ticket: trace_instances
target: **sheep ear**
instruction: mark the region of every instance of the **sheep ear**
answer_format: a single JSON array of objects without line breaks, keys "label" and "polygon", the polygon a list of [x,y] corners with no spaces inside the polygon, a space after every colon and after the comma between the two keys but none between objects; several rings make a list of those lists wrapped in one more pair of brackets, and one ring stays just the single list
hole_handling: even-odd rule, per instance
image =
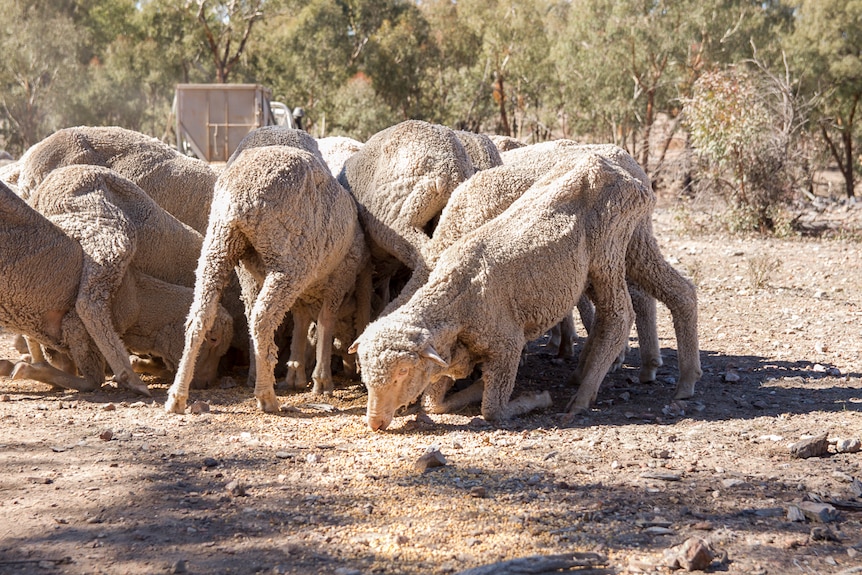
[{"label": "sheep ear", "polygon": [[353,343],[352,343],[348,349],[348,353],[351,354],[356,354],[358,350],[359,344],[359,340],[357,340]]},{"label": "sheep ear", "polygon": [[448,368],[449,364],[438,354],[431,344],[429,344],[420,352],[420,356],[430,360],[444,368]]}]

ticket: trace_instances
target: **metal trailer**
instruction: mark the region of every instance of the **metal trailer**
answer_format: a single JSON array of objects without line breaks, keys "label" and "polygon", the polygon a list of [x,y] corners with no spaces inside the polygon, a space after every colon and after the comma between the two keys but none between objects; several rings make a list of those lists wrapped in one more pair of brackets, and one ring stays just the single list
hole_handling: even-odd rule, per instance
[{"label": "metal trailer", "polygon": [[251,131],[261,126],[278,125],[295,128],[296,124],[291,111],[285,104],[271,100],[271,91],[266,87],[255,84],[178,84],[176,88],[173,110],[176,121],[177,147],[182,153],[195,156],[208,162],[226,162],[243,138]]}]

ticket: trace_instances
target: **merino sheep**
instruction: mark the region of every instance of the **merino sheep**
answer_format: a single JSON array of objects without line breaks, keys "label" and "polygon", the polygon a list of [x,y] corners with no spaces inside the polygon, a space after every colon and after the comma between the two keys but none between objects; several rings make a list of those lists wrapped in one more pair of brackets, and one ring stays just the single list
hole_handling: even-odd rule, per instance
[{"label": "merino sheep", "polygon": [[455,133],[459,140],[462,144],[476,172],[498,166],[502,165],[502,161],[499,150],[490,137],[486,135],[462,130],[456,130]]},{"label": "merino sheep", "polygon": [[[93,306],[82,286],[87,280],[85,269],[88,258],[80,244],[32,208],[5,186],[0,185],[0,283],[3,287],[4,300],[0,310],[0,323],[69,356],[80,373],[80,377],[57,369],[46,363],[28,364],[19,363],[12,374],[14,378],[31,378],[65,388],[86,391],[98,388],[104,380],[104,357],[115,358],[109,364],[118,383],[145,395],[150,395],[146,387],[132,371],[128,360],[127,347],[141,353],[153,353],[164,358],[169,365],[179,359],[178,349],[182,344],[181,329],[192,295],[191,289],[171,285],[131,270],[125,274],[116,292],[109,294],[114,304],[105,312],[109,315],[85,323],[84,319],[105,311],[103,306]],[[221,313],[199,368],[210,372],[218,363],[219,343],[230,337],[230,318]],[[126,343],[116,344],[121,334]]]},{"label": "merino sheep", "polygon": [[304,150],[322,159],[317,140],[304,131],[275,125],[258,128],[250,132],[243,138],[228,160],[225,167],[229,167],[242,152],[247,149],[269,146],[287,146]]},{"label": "merino sheep", "polygon": [[117,127],[91,127],[81,126],[59,130],[28,149],[21,159],[21,172],[18,180],[19,192],[26,199],[53,169],[74,164],[88,164],[108,167],[137,184],[160,206],[179,220],[203,234],[206,230],[213,188],[217,175],[206,162],[186,156],[159,140],[137,132]]},{"label": "merino sheep", "polygon": [[[693,397],[695,385],[702,375],[697,329],[697,294],[694,285],[677,272],[663,257],[653,232],[651,216],[647,215],[638,224],[633,234],[626,256],[627,276],[635,312],[641,362],[639,379],[644,382],[655,380],[657,370],[662,364],[656,324],[656,298],[667,306],[672,315],[677,342],[680,374],[675,393],[676,400]],[[615,145],[582,145],[570,140],[558,140],[508,151],[502,154],[505,166],[541,172],[560,161],[586,152],[601,154],[646,185],[650,185],[649,179],[637,162],[625,151]],[[489,194],[478,200],[485,210],[489,209],[485,204],[495,201]],[[498,198],[504,206],[505,198]]]},{"label": "merino sheep", "polygon": [[341,172],[347,159],[363,148],[363,143],[348,137],[338,136],[331,136],[318,139],[317,142],[320,153],[333,175],[337,177]]},{"label": "merino sheep", "polygon": [[427,282],[404,305],[372,323],[350,348],[358,353],[362,379],[369,391],[367,415],[371,430],[386,429],[397,408],[413,401],[443,377],[464,378],[478,362],[482,364],[482,380],[466,391],[473,394],[482,387],[482,414],[487,420],[503,419],[551,402],[547,392],[535,398],[510,401],[521,353],[526,342],[538,336],[570,312],[589,281],[598,313],[576,374],[581,384],[572,408],[579,409],[593,402],[601,381],[630,329],[633,314],[625,283],[625,250],[636,223],[651,210],[656,200],[650,189],[597,154],[587,154],[575,164],[551,170],[501,214],[458,240],[441,254]]},{"label": "merino sheep", "polygon": [[423,264],[431,235],[427,227],[445,206],[453,189],[473,174],[474,170],[463,146],[451,129],[417,120],[409,120],[386,129],[372,136],[361,149],[347,159],[338,177],[339,181],[358,200],[360,220],[373,245],[372,254],[378,247],[412,270]]},{"label": "merino sheep", "polygon": [[298,301],[321,308],[317,321],[320,343],[314,377],[315,387],[332,386],[330,374],[332,331],[337,309],[354,283],[361,256],[355,248],[361,240],[355,204],[351,197],[335,180],[318,156],[301,149],[285,146],[267,146],[243,150],[223,172],[216,183],[212,212],[196,276],[194,302],[189,313],[183,355],[166,403],[166,412],[184,412],[195,358],[212,321],[214,305],[233,270],[239,263],[262,284],[248,317],[255,357],[255,396],[261,409],[274,413],[279,407],[274,390],[274,366],[277,350],[272,336],[286,314]]}]

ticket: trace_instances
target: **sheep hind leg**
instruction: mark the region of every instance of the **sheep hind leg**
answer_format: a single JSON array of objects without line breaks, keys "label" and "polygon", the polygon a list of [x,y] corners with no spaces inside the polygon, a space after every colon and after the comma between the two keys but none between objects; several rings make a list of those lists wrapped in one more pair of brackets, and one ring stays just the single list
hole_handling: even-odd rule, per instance
[{"label": "sheep hind leg", "polygon": [[657,331],[656,306],[656,299],[644,292],[638,285],[629,283],[629,290],[635,314],[635,320],[638,337],[640,363],[639,382],[644,383],[655,381],[658,368],[663,365]]},{"label": "sheep hind leg", "polygon": [[514,346],[511,351],[504,352],[499,356],[483,363],[482,376],[478,383],[484,381],[481,411],[484,418],[489,421],[499,421],[522,415],[536,409],[548,407],[552,404],[550,395],[547,391],[529,396],[523,396],[510,400],[514,388],[520,356],[520,350],[523,345],[523,341],[521,346]]},{"label": "sheep hind leg", "polygon": [[151,393],[132,368],[126,347],[115,328],[110,307],[111,302],[102,296],[106,287],[113,285],[115,278],[104,274],[104,267],[103,271],[94,273],[85,269],[82,277],[75,309],[93,340],[114,374],[113,378],[120,386],[150,398]]},{"label": "sheep hind leg", "polygon": [[591,298],[596,308],[592,329],[580,354],[577,368],[569,381],[578,385],[578,391],[567,406],[567,415],[564,421],[570,421],[573,415],[586,412],[595,400],[601,383],[626,340],[627,334],[631,328],[634,316],[631,300],[627,288],[623,269],[611,269],[606,277],[591,278]]},{"label": "sheep hind leg", "polygon": [[30,363],[18,362],[11,374],[12,380],[29,379],[45,383],[55,387],[83,392],[94,391],[95,387],[87,380],[58,369],[46,362]]},{"label": "sheep hind leg", "polygon": [[466,388],[456,392],[447,398],[445,396],[455,383],[451,377],[444,376],[434,382],[426,389],[423,406],[426,412],[435,414],[454,413],[458,412],[467,406],[481,402],[484,394],[484,382],[481,378]]},{"label": "sheep hind leg", "polygon": [[627,260],[627,272],[630,278],[652,296],[666,305],[672,316],[678,351],[679,375],[674,399],[687,399],[693,397],[695,385],[702,375],[697,329],[697,296],[695,286],[667,263],[661,255],[656,240],[647,227],[645,230],[637,230],[634,236],[640,243],[635,250],[629,249],[629,253],[634,252],[638,256]]},{"label": "sheep hind leg", "polygon": [[249,323],[255,358],[256,368],[254,394],[261,410],[271,413],[279,411],[279,406],[274,389],[275,378],[274,369],[277,362],[277,347],[274,340],[275,331],[294,303],[301,290],[293,281],[293,277],[306,277],[307,274],[268,272],[253,307]]}]

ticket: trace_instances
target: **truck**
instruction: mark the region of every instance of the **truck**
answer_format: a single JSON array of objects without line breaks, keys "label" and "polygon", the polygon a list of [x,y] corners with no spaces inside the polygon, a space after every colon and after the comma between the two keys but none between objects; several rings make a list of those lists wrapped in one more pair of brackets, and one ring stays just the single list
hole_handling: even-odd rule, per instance
[{"label": "truck", "polygon": [[[293,128],[298,128],[294,113],[285,104],[272,100],[271,90],[259,84],[177,84],[172,108],[176,123],[177,149],[184,154],[194,156],[211,163],[226,162],[244,137],[254,129],[265,126],[278,125]],[[301,108],[296,108],[297,117],[301,116]]]}]

